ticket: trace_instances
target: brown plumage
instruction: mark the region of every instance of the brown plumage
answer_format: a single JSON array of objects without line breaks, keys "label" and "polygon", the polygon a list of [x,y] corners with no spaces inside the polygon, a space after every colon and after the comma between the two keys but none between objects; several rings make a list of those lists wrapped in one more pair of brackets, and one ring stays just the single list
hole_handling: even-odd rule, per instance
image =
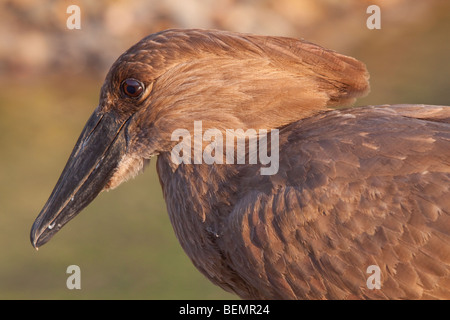
[{"label": "brown plumage", "polygon": [[[45,243],[103,190],[115,187],[140,171],[151,157],[158,155],[157,168],[171,222],[182,247],[198,269],[215,284],[246,299],[354,299],[450,298],[450,107],[418,105],[373,106],[334,110],[327,107],[347,105],[368,92],[368,75],[364,64],[354,59],[301,40],[279,37],[267,37],[219,31],[197,30],[168,30],[145,38],[125,52],[113,65],[102,88],[99,105],[87,123],[53,192],[33,226],[31,238],[35,248]],[[194,121],[202,121],[203,132],[214,127],[225,135],[226,129],[279,129],[279,169],[274,175],[261,175],[262,164],[178,164],[171,160],[171,150],[180,141],[171,139],[171,135],[178,127],[194,133]],[[367,267],[377,265],[381,272],[381,289],[369,289]]]}]

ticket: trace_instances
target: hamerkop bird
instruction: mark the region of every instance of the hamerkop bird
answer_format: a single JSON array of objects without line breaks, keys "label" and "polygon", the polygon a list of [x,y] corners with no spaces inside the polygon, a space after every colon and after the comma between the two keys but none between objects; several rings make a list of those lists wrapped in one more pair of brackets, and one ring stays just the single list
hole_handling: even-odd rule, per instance
[{"label": "hamerkop bird", "polygon": [[[328,107],[349,105],[369,91],[368,74],[362,62],[302,40],[207,30],[168,30],[146,37],[121,55],[111,68],[102,87],[99,104],[88,121],[50,197],[32,227],[31,240],[34,248],[43,245],[102,191],[113,188],[141,171],[150,158],[157,155],[157,170],[173,228],[184,250],[198,269],[215,284],[246,299],[387,299],[450,298],[450,107],[423,105],[390,105],[340,109]],[[266,159],[261,156],[262,145],[267,147]],[[206,154],[218,161],[206,160]],[[224,141],[232,132],[239,133]],[[270,156],[274,163],[264,162]]]}]

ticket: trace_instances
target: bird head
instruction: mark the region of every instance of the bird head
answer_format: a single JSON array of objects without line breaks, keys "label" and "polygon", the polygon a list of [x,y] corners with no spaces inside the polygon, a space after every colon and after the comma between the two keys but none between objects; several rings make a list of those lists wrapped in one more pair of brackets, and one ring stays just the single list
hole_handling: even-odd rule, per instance
[{"label": "bird head", "polygon": [[309,116],[327,107],[352,103],[358,97],[368,93],[368,74],[364,64],[353,58],[342,55],[302,40],[280,37],[269,37],[210,30],[168,30],[145,37],[120,56],[110,69],[101,90],[99,104],[87,122],[51,195],[32,226],[31,241],[35,249],[44,244],[69,221],[93,200],[101,191],[113,188],[141,171],[152,156],[169,151],[175,142],[171,140],[171,133],[176,129],[181,128],[193,132],[194,121],[203,121],[203,131],[212,128],[221,130],[232,129],[267,129],[276,128]]}]

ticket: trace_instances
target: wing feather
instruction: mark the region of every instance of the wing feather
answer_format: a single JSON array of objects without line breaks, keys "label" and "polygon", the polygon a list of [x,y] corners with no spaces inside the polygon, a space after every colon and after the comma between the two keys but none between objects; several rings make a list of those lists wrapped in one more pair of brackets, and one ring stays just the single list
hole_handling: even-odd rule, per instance
[{"label": "wing feather", "polygon": [[[256,178],[249,180],[251,193],[242,193],[228,218],[230,237],[221,238],[221,247],[226,251],[234,269],[249,283],[259,286],[259,294],[248,298],[392,298],[450,298],[450,165],[450,127],[449,123],[450,107],[411,105],[399,106],[371,107],[331,111],[292,124],[280,131],[280,173],[271,178],[272,184],[264,184]],[[366,271],[369,265],[378,265],[381,271],[381,290],[371,290],[365,285],[369,275]],[[238,256],[248,257],[247,261],[235,260]]]}]

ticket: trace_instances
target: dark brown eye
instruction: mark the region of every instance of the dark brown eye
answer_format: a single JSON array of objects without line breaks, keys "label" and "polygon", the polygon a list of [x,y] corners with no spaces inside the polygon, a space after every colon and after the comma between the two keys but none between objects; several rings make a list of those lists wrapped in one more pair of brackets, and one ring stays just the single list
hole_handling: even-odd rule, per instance
[{"label": "dark brown eye", "polygon": [[122,82],[122,89],[124,94],[128,96],[133,98],[137,97],[143,92],[144,88],[143,84],[139,81],[135,79],[129,78]]}]

